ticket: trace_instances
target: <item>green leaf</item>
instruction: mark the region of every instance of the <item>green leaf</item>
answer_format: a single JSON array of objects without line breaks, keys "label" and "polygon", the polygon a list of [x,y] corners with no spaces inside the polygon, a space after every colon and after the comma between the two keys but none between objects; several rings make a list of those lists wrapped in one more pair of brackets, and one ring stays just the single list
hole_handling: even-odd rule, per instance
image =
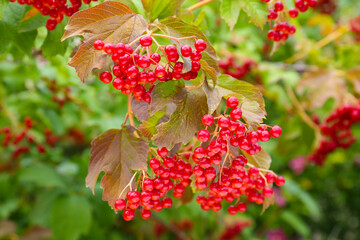
[{"label": "green leaf", "polygon": [[166,107],[160,111],[157,112],[151,116],[138,127],[139,131],[140,130],[144,137],[146,137],[149,141],[152,137],[152,136],[156,134],[157,132],[156,126],[157,126],[161,118],[162,119],[164,117],[167,112]]},{"label": "green leaf", "polygon": [[319,220],[321,217],[321,212],[320,208],[318,204],[313,197],[304,190],[295,182],[290,179],[286,179],[286,183],[283,187],[284,191],[288,192],[291,196],[295,196],[301,200],[301,201],[308,210],[309,213],[314,219]]},{"label": "green leaf", "polygon": [[266,4],[258,0],[238,0],[240,5],[239,9],[244,11],[249,17],[250,18],[250,22],[252,22],[257,26],[262,28],[265,24],[267,20],[267,17],[268,13]]},{"label": "green leaf", "polygon": [[310,230],[306,223],[299,217],[295,214],[289,211],[286,211],[286,210],[282,212],[281,217],[281,218],[291,226],[292,226],[294,230],[300,234],[300,235],[306,239],[309,239],[310,234]]},{"label": "green leaf", "polygon": [[125,126],[121,129],[111,129],[94,139],[91,144],[91,155],[88,172],[86,179],[86,186],[92,189],[93,193],[94,193],[95,186],[100,173],[104,170],[105,174],[101,181],[101,188],[103,188],[103,200],[108,202],[112,208],[117,199],[125,196],[129,188],[123,191],[124,187],[128,185],[133,175],[132,170],[143,170],[147,171],[147,162],[146,160],[149,149],[148,142],[143,139],[134,137],[135,128],[129,126]]},{"label": "green leaf", "polygon": [[35,165],[31,165],[20,169],[18,176],[19,176],[19,181],[25,183],[33,183],[39,186],[44,187],[65,187],[65,185],[62,179],[58,173],[52,168],[46,165],[44,165],[39,163]]},{"label": "green leaf", "polygon": [[82,234],[86,234],[89,230],[91,225],[92,220],[91,211],[91,206],[86,198],[79,196],[73,195],[66,197],[60,198],[54,202],[53,207],[51,212],[50,223],[51,228],[54,236],[53,240],[77,240]]},{"label": "green leaf", "polygon": [[160,19],[174,15],[181,7],[181,6],[184,1],[185,0],[142,0],[142,2],[143,6],[146,11],[150,21],[152,21],[158,18]]},{"label": "green leaf", "polygon": [[9,3],[9,1],[7,0],[0,0],[0,19],[1,21],[4,12],[7,7],[7,6]]},{"label": "green leaf", "polygon": [[52,31],[48,31],[48,34],[41,48],[43,53],[44,57],[50,57],[58,55],[56,54],[63,55],[65,53],[69,43],[69,41],[60,42],[61,38],[64,33],[64,28],[67,24],[63,21]]},{"label": "green leaf", "polygon": [[32,50],[34,46],[35,41],[37,34],[37,30],[33,30],[33,31],[26,32],[17,34],[14,42],[19,49],[25,53],[25,54],[30,55]]},{"label": "green leaf", "polygon": [[234,25],[237,23],[239,16],[240,12],[239,9],[241,9],[241,1],[237,0],[222,0],[221,6],[220,11],[221,9],[221,16],[229,26],[231,31],[232,30],[233,30]]},{"label": "green leaf", "polygon": [[185,89],[183,81],[168,81],[170,82],[160,83],[153,89],[151,96],[152,97],[151,108],[150,107],[152,113],[156,112],[166,106],[175,107],[175,111],[172,113],[168,122],[162,123],[156,126],[158,133],[153,136],[153,141],[156,146],[161,147],[166,147],[170,149],[177,143],[187,143],[194,137],[195,133],[204,127],[201,121],[203,115],[205,115],[208,111],[206,95],[201,88]]},{"label": "green leaf", "polygon": [[254,128],[256,128],[257,124],[261,123],[266,114],[265,107],[265,103],[261,93],[259,89],[251,84],[234,78],[228,75],[222,74],[220,76],[216,87],[218,88],[222,96],[226,98],[233,96],[237,97],[239,100],[243,114],[244,119]]},{"label": "green leaf", "polygon": [[37,194],[36,202],[35,203],[31,210],[30,214],[29,215],[29,219],[32,225],[49,226],[49,222],[51,211],[53,204],[59,197],[61,193],[61,190],[57,189],[58,190],[55,189],[51,191],[47,191]]},{"label": "green leaf", "polygon": [[25,32],[34,30],[40,27],[45,26],[48,16],[45,16],[39,13],[34,16],[21,22],[19,28],[19,32]]},{"label": "green leaf", "polygon": [[7,48],[11,41],[13,41],[13,40],[16,35],[16,33],[21,21],[23,18],[27,10],[26,6],[15,3],[13,3],[8,5],[3,14],[3,17],[0,22],[0,43],[1,41],[0,48],[0,53],[4,52]]},{"label": "green leaf", "polygon": [[246,151],[241,150],[246,157],[247,157],[248,162],[258,168],[269,170],[271,163],[271,158],[269,154],[263,149],[260,152],[254,155],[250,155],[245,152]]}]

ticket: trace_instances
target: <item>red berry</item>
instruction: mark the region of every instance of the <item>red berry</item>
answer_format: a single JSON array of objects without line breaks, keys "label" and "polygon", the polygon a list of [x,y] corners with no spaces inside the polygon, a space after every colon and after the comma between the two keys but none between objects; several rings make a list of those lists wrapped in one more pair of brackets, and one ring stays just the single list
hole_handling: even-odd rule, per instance
[{"label": "red berry", "polygon": [[220,117],[218,121],[218,125],[222,128],[228,128],[230,124],[230,120],[226,117]]},{"label": "red berry", "polygon": [[276,176],[275,182],[277,186],[283,186],[285,184],[285,180],[282,176],[278,176],[277,178]]},{"label": "red berry", "polygon": [[158,65],[155,69],[155,74],[157,78],[161,78],[165,76],[166,75],[166,71],[164,67],[160,65]]},{"label": "red berry", "polygon": [[120,211],[124,209],[125,209],[126,205],[126,201],[123,199],[119,199],[115,201],[115,205],[114,205],[116,210]]},{"label": "red berry", "polygon": [[103,48],[104,52],[106,52],[108,54],[113,54],[114,50],[114,45],[111,43],[105,43]]},{"label": "red berry", "polygon": [[123,217],[125,221],[129,221],[133,219],[135,216],[135,211],[132,209],[128,209],[123,212]]},{"label": "red berry", "polygon": [[166,147],[163,147],[159,149],[158,148],[157,152],[159,156],[164,157],[168,154],[168,151]]},{"label": "red berry", "polygon": [[190,57],[192,52],[192,51],[191,47],[187,45],[183,45],[181,48],[181,54],[185,57]]},{"label": "red berry", "polygon": [[239,108],[234,108],[236,109],[232,109],[230,113],[231,118],[235,120],[239,120],[242,116],[242,110]]},{"label": "red berry", "polygon": [[203,116],[202,119],[202,123],[206,126],[210,126],[214,121],[214,117],[210,114],[207,114]]},{"label": "red berry", "polygon": [[151,61],[152,59],[151,64],[155,65],[159,63],[161,59],[161,56],[157,53],[153,53],[150,57]]},{"label": "red berry", "polygon": [[143,47],[147,47],[152,45],[152,40],[151,36],[147,35],[144,36],[140,38],[140,43]]},{"label": "red berry", "polygon": [[233,205],[232,205],[228,207],[228,213],[231,215],[236,215],[237,211],[238,211],[237,207],[236,207]]},{"label": "red berry", "polygon": [[278,126],[276,125],[272,127],[270,131],[271,136],[275,138],[277,138],[281,136],[282,132],[282,129]]},{"label": "red berry", "polygon": [[197,40],[196,40],[194,45],[196,50],[199,52],[201,52],[205,50],[207,46],[206,42],[204,40],[200,39],[199,39]]},{"label": "red berry", "polygon": [[165,47],[165,51],[168,56],[175,56],[179,53],[177,53],[177,48],[173,45],[168,45],[166,46]]},{"label": "red berry", "polygon": [[96,40],[93,44],[94,48],[97,50],[103,50],[104,44],[105,43],[101,40]]},{"label": "red berry", "polygon": [[210,134],[207,130],[203,129],[204,130],[200,130],[197,135],[198,140],[202,142],[207,142],[210,138]]},{"label": "red berry", "polygon": [[238,106],[239,102],[239,100],[235,97],[229,97],[226,101],[226,103],[227,107],[232,108],[236,108]]},{"label": "red berry", "polygon": [[298,17],[299,12],[298,11],[297,9],[293,8],[291,9],[290,9],[288,13],[290,14],[288,15],[292,18],[294,18]]},{"label": "red berry", "polygon": [[127,193],[126,197],[129,202],[136,203],[140,201],[140,194],[136,191],[131,191],[127,192]]},{"label": "red berry", "polygon": [[165,197],[162,201],[163,203],[163,207],[166,208],[170,208],[171,207],[173,203],[171,198],[166,197],[166,199]]},{"label": "red berry", "polygon": [[240,202],[237,206],[237,210],[242,213],[244,213],[246,211],[247,207],[245,203],[244,202]]},{"label": "red berry", "polygon": [[100,79],[103,83],[108,84],[112,81],[112,74],[109,72],[106,71],[102,73],[101,72]]},{"label": "red berry", "polygon": [[145,220],[149,219],[151,216],[151,211],[146,209],[143,209],[140,213],[142,218]]},{"label": "red berry", "polygon": [[273,189],[270,187],[264,187],[263,190],[263,194],[265,197],[269,197],[272,196],[273,192]]},{"label": "red berry", "polygon": [[283,10],[284,8],[283,3],[281,1],[277,1],[276,3],[275,1],[274,7],[275,11],[277,11],[278,12]]}]

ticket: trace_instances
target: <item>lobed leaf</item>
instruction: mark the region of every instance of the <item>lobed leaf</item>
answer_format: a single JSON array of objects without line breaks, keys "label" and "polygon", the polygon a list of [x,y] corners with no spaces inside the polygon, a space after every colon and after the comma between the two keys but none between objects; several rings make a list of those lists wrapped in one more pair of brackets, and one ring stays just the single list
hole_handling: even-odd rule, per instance
[{"label": "lobed leaf", "polygon": [[231,31],[234,27],[238,20],[240,13],[239,9],[241,9],[241,1],[237,0],[222,0],[221,7],[220,6],[221,16],[229,26]]},{"label": "lobed leaf", "polygon": [[175,110],[171,115],[169,121],[160,124],[156,126],[157,134],[152,137],[154,144],[159,147],[166,147],[170,149],[177,143],[187,143],[194,137],[195,133],[204,127],[201,121],[203,115],[204,115],[208,112],[206,96],[204,92],[201,88],[185,89],[183,81],[170,81],[165,83],[160,83],[154,88],[152,93],[151,112],[156,112],[166,106],[175,106]]},{"label": "lobed leaf", "polygon": [[238,1],[240,5],[240,10],[242,10],[249,16],[250,20],[250,22],[252,22],[257,26],[262,28],[265,24],[267,21],[267,17],[268,13],[266,4],[258,0],[238,0]]},{"label": "lobed leaf", "polygon": [[121,129],[111,129],[94,139],[91,144],[91,155],[88,173],[86,180],[86,186],[92,189],[94,194],[95,185],[99,175],[102,172],[106,172],[101,181],[101,188],[103,188],[103,200],[108,202],[112,208],[117,199],[125,196],[128,190],[125,191],[120,195],[125,186],[129,183],[133,174],[131,170],[147,170],[147,162],[146,160],[149,149],[148,142],[143,139],[134,137],[134,133],[135,129],[130,126],[125,126]]},{"label": "lobed leaf", "polygon": [[116,42],[129,43],[142,35],[146,28],[146,22],[142,16],[134,13],[129,7],[122,3],[110,1],[106,1],[91,8],[75,13],[70,19],[69,24],[65,27],[66,31],[62,37],[62,41],[70,37],[79,35],[84,37],[84,42],[69,63],[69,65],[75,68],[77,73],[83,83],[94,67],[95,68],[102,68],[106,62],[107,54],[102,51],[96,51],[93,47],[93,42],[96,40],[102,40],[105,42],[118,43]]}]

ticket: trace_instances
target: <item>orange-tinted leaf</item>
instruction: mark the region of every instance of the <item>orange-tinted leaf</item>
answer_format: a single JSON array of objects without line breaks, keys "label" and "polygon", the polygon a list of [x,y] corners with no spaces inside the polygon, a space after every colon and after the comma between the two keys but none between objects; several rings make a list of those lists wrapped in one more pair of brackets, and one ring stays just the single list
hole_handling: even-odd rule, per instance
[{"label": "orange-tinted leaf", "polygon": [[318,69],[320,70],[310,71],[304,74],[298,85],[296,89],[298,93],[302,94],[306,92],[306,94],[308,97],[305,101],[306,109],[312,109],[322,107],[327,100],[333,98],[337,103],[341,104],[342,101],[347,93],[347,88],[345,80],[341,78],[336,70]]},{"label": "orange-tinted leaf", "polygon": [[126,195],[128,188],[121,196],[120,194],[124,188],[130,181],[133,174],[131,170],[147,170],[147,162],[146,160],[149,149],[147,141],[135,137],[133,133],[136,130],[130,126],[124,126],[121,130],[117,129],[112,129],[107,131],[93,140],[91,144],[91,155],[88,173],[86,180],[86,186],[92,189],[94,194],[95,185],[97,181],[98,177],[101,172],[106,172],[101,181],[101,188],[103,188],[103,200],[107,201],[112,208],[117,199]]},{"label": "orange-tinted leaf", "polygon": [[139,37],[146,30],[146,22],[142,16],[134,13],[131,9],[124,4],[117,2],[107,1],[94,7],[75,13],[70,19],[69,24],[65,27],[66,31],[61,41],[73,36],[80,35],[84,37],[84,42],[70,62],[69,65],[75,67],[77,74],[83,82],[93,69],[103,67],[106,61],[107,54],[101,51],[96,51],[93,47],[93,42],[96,40],[102,40],[105,42],[118,43],[116,42],[129,43]]}]

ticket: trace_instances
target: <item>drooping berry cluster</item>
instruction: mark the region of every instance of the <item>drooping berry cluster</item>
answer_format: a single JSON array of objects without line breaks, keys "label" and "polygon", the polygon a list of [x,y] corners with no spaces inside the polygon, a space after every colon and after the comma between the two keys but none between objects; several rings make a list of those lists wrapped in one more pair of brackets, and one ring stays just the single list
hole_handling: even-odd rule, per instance
[{"label": "drooping berry cluster", "polygon": [[[94,42],[94,48],[104,52],[111,56],[115,64],[112,69],[112,72],[105,71],[100,76],[100,80],[106,84],[112,82],[115,89],[120,90],[124,94],[128,95],[133,93],[136,100],[140,101],[151,102],[150,94],[156,81],[167,81],[180,79],[189,80],[196,78],[201,67],[199,62],[202,57],[201,52],[205,50],[207,46],[206,42],[201,39],[196,40],[194,45],[195,51],[188,45],[181,45],[179,40],[176,39],[180,45],[179,49],[174,45],[160,46],[154,37],[156,34],[150,35],[145,35],[130,44],[116,43],[105,43],[99,39]],[[179,60],[180,58],[187,59],[192,63],[188,67],[183,61]],[[151,47],[153,42],[157,45],[157,49],[154,53]],[[135,49],[131,46],[138,42],[141,44]],[[159,36],[166,37],[164,34]],[[160,49],[160,54],[158,53]]]},{"label": "drooping berry cluster", "polygon": [[251,59],[243,61],[243,62],[244,63],[240,64],[235,60],[234,56],[229,56],[225,61],[221,61],[219,62],[219,66],[225,75],[226,74],[227,74],[235,78],[240,79],[244,78],[245,76],[249,74],[253,66],[257,64],[252,60]]},{"label": "drooping berry cluster", "polygon": [[356,37],[356,41],[359,42],[360,42],[360,16],[357,17],[350,20],[350,24],[352,31],[355,35]]},{"label": "drooping berry cluster", "polygon": [[90,4],[91,1],[98,1],[96,0],[70,0],[71,5],[67,5],[67,0],[10,0],[10,2],[17,2],[22,5],[26,4],[27,5],[31,5],[37,9],[42,15],[51,17],[47,20],[46,27],[49,30],[54,30],[59,23],[64,19],[64,15],[69,17],[73,15],[74,13],[78,11],[82,4],[82,3],[86,4]]},{"label": "drooping berry cluster", "polygon": [[309,161],[312,161],[319,165],[322,165],[326,159],[327,155],[339,148],[348,149],[356,140],[351,130],[351,126],[359,122],[360,122],[360,101],[359,104],[355,106],[346,105],[338,108],[335,112],[326,119],[324,123],[320,125],[321,131],[323,138],[317,150],[309,157]]},{"label": "drooping berry cluster", "polygon": [[[271,185],[274,181],[278,186],[282,186],[285,182],[284,178],[276,175],[270,171],[256,168],[250,164],[245,156],[232,153],[230,147],[239,148],[251,155],[261,152],[261,146],[256,142],[261,141],[265,142],[269,140],[271,136],[278,137],[281,135],[282,131],[279,126],[273,126],[269,132],[266,126],[260,126],[257,131],[250,131],[240,120],[242,116],[242,110],[238,108],[239,102],[236,97],[229,97],[226,102],[227,108],[231,108],[230,115],[226,115],[226,109],[224,115],[215,118],[209,114],[203,116],[202,121],[206,128],[198,132],[197,137],[202,144],[207,144],[207,147],[200,146],[194,149],[192,158],[196,165],[192,168],[196,179],[195,185],[197,189],[202,190],[209,188],[205,195],[198,195],[196,201],[200,204],[202,209],[206,211],[210,210],[219,211],[222,207],[221,202],[224,200],[231,203],[236,199],[235,204],[231,205],[228,209],[229,214],[234,215],[238,212],[246,212],[246,202],[240,202],[240,196],[246,196],[249,201],[261,204],[264,202],[264,198],[272,195],[273,191]],[[215,131],[210,134],[207,128],[213,124],[216,119],[217,121]],[[265,176],[262,172],[267,172]]]},{"label": "drooping berry cluster", "polygon": [[[0,172],[3,170],[10,169],[16,167],[15,160],[19,159],[21,155],[29,153],[32,147],[36,147],[36,150],[40,153],[46,153],[46,148],[41,144],[31,135],[29,131],[33,128],[33,122],[30,117],[26,117],[24,121],[24,126],[19,132],[19,129],[14,129],[8,126],[0,128],[0,136],[1,146],[6,149],[11,153],[10,160],[14,160],[7,163],[0,164]],[[52,138],[52,134],[48,129],[45,134],[46,134],[46,141],[50,146],[49,141],[52,141],[47,137]]]},{"label": "drooping berry cluster", "polygon": [[172,199],[166,196],[168,192],[173,189],[173,196],[176,198],[181,198],[185,189],[191,182],[190,178],[192,174],[192,167],[190,163],[184,161],[177,156],[168,157],[168,150],[165,148],[161,148],[157,150],[158,158],[153,158],[149,160],[149,165],[156,177],[154,178],[145,178],[141,182],[139,191],[129,191],[126,195],[126,199],[118,199],[115,203],[115,210],[124,210],[123,215],[124,220],[129,221],[133,219],[135,215],[135,210],[138,208],[143,219],[148,219],[151,215],[151,208],[155,211],[160,211],[164,208],[168,208],[172,206]]},{"label": "drooping berry cluster", "polygon": [[292,18],[298,18],[299,12],[306,12],[309,8],[309,7],[313,8],[317,5],[317,0],[295,0],[294,2],[295,8],[287,9],[282,0],[275,1],[265,0],[260,0],[263,2],[268,3],[269,14],[268,15],[268,20],[273,21],[274,25],[273,24],[271,31],[270,29],[267,35],[269,40],[278,42],[279,41],[287,41],[288,37],[296,32],[296,27],[288,23],[285,19]]}]

